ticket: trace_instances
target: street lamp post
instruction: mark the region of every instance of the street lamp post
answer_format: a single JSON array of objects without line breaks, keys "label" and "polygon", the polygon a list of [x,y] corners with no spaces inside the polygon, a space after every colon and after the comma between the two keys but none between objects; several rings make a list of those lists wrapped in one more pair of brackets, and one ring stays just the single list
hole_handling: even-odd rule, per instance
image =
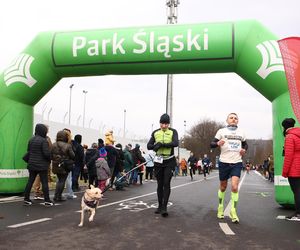
[{"label": "street lamp post", "polygon": [[75,84],[71,84],[69,87],[70,89],[69,104],[69,124],[70,126],[71,118],[71,107],[72,93],[72,89],[74,85]]},{"label": "street lamp post", "polygon": [[65,125],[65,121],[67,114],[68,116],[68,112],[66,112],[63,118],[63,122]]},{"label": "street lamp post", "polygon": [[81,115],[79,115],[77,119],[76,125],[79,126],[79,122],[81,118]]},{"label": "street lamp post", "polygon": [[93,118],[91,118],[89,122],[89,129],[91,126],[91,124],[93,120]]},{"label": "street lamp post", "polygon": [[83,113],[83,129],[85,125],[85,113],[86,99],[86,94],[89,92],[85,90],[83,90],[84,98]]},{"label": "street lamp post", "polygon": [[184,120],[184,137],[186,133],[186,120]]},{"label": "street lamp post", "polygon": [[50,114],[52,111],[52,107],[51,107],[48,112],[48,119],[47,120],[49,121]]},{"label": "street lamp post", "polygon": [[[173,76],[172,74],[168,74],[167,77],[167,82],[166,101],[166,113],[169,114],[170,118],[170,126],[172,126],[173,120]],[[177,22],[177,8],[179,4],[179,0],[166,0],[167,12],[167,24],[176,24]]]},{"label": "street lamp post", "polygon": [[42,112],[42,122],[44,119],[44,114],[46,110],[47,106],[47,102],[43,105]]},{"label": "street lamp post", "polygon": [[124,119],[123,132],[123,138],[125,138],[126,130],[126,109],[124,109]]}]

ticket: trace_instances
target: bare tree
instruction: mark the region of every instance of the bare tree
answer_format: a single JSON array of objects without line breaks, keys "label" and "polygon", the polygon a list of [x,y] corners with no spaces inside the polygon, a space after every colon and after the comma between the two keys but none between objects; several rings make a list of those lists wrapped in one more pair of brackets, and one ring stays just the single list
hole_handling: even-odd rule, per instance
[{"label": "bare tree", "polygon": [[217,155],[219,155],[219,150],[217,149],[212,151],[210,147],[210,144],[214,137],[218,129],[224,127],[224,124],[213,121],[209,119],[203,119],[197,124],[191,128],[181,141],[181,142],[185,148],[193,152],[196,157],[198,158],[202,158],[204,154],[208,154],[213,163]]},{"label": "bare tree", "polygon": [[273,148],[273,141],[271,140],[266,140],[258,139],[260,140],[254,139],[250,139],[248,140],[247,141],[248,145],[248,149],[245,157],[246,157],[247,161],[248,159],[251,163],[256,164],[262,164],[264,160],[265,160],[269,157],[268,156],[272,154]]}]

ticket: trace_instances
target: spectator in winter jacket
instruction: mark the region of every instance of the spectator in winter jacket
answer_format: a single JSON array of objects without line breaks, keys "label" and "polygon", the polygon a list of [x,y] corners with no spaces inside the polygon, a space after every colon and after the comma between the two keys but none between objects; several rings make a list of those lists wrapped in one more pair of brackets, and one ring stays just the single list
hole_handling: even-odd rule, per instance
[{"label": "spectator in winter jacket", "polygon": [[146,170],[145,181],[148,181],[149,176],[150,177],[150,181],[153,181],[153,176],[154,164],[154,160],[153,162],[155,155],[155,153],[151,150],[149,150],[147,154],[144,155],[145,161],[147,162],[146,165]]},{"label": "spectator in winter jacket", "polygon": [[50,155],[50,148],[46,136],[48,132],[48,128],[43,124],[37,124],[35,128],[35,134],[30,140],[28,144],[27,150],[29,154],[28,168],[29,174],[29,178],[26,186],[24,192],[24,205],[30,205],[33,203],[30,199],[30,192],[33,184],[37,175],[39,175],[42,183],[42,188],[44,196],[45,204],[47,206],[52,206],[53,204],[49,197],[48,178],[48,171],[50,164],[51,160]]},{"label": "spectator in winter jacket", "polygon": [[113,130],[111,130],[106,133],[105,134],[105,144],[108,145],[114,145],[115,140],[113,136]]},{"label": "spectator in winter jacket", "polygon": [[82,145],[81,144],[82,140],[82,136],[80,134],[76,134],[72,143],[75,154],[75,157],[74,168],[72,172],[72,187],[73,191],[80,191],[78,180],[81,172],[83,171],[84,163],[84,150]]},{"label": "spectator in winter jacket", "polygon": [[126,172],[130,171],[133,167],[133,161],[129,146],[127,145],[126,144],[124,151],[123,150],[124,158],[124,168],[125,172]]},{"label": "spectator in winter jacket", "polygon": [[96,167],[95,163],[98,158],[99,158],[99,154],[98,147],[97,143],[93,143],[91,146],[91,148],[87,149],[85,156],[85,165],[87,166],[89,179],[89,188],[90,186],[91,185],[95,185],[93,186],[98,187],[98,181]]},{"label": "spectator in winter jacket", "polygon": [[274,182],[274,162],[273,155],[270,155],[268,159],[268,163],[270,164],[268,164],[269,178],[270,182]]},{"label": "spectator in winter jacket", "polygon": [[[111,186],[113,186],[114,181],[115,177],[115,173],[114,170],[116,165],[116,161],[117,159],[118,153],[115,147],[113,146],[114,140],[107,140],[107,138],[105,138],[105,147],[104,147],[107,153],[107,162],[109,167],[112,174],[111,179]],[[113,190],[113,188],[108,189],[111,190]]]},{"label": "spectator in winter jacket", "polygon": [[58,180],[56,184],[55,194],[54,197],[54,201],[64,201],[65,199],[62,195],[65,185],[65,183],[69,173],[66,169],[61,166],[61,161],[62,163],[64,159],[68,164],[73,165],[74,163],[75,155],[71,145],[72,144],[68,143],[69,137],[68,133],[64,130],[57,132],[56,139],[56,141],[53,145],[51,150],[52,168],[52,172],[57,175]]},{"label": "spectator in winter jacket", "polygon": [[286,217],[287,220],[300,221],[300,128],[294,128],[295,122],[294,118],[287,118],[283,120],[282,125],[284,129],[283,134],[285,136],[284,151],[284,160],[282,174],[283,177],[287,178],[294,196],[296,210],[294,214]]},{"label": "spectator in winter jacket", "polygon": [[[134,168],[135,167],[140,164],[144,162],[146,162],[145,158],[143,157],[140,149],[140,145],[138,144],[136,144],[135,147],[131,152],[134,164]],[[137,184],[137,178],[139,175],[140,183],[141,185],[142,183],[142,179],[143,171],[142,173],[141,169],[135,169],[133,172],[133,184]]]},{"label": "spectator in winter jacket", "polygon": [[[74,192],[72,188],[72,177],[74,169],[74,164],[73,167],[71,171],[69,172],[67,177],[66,184],[67,198],[70,199],[74,199],[78,197],[74,194]],[[71,144],[74,154],[75,152],[75,158],[76,156],[76,147],[74,145],[74,141],[72,139],[71,130],[67,128],[62,129],[67,133],[68,141],[69,144]]]},{"label": "spectator in winter jacket", "polygon": [[96,161],[95,164],[97,172],[98,184],[101,191],[103,191],[104,190],[106,186],[106,182],[109,177],[110,179],[111,174],[110,169],[105,158],[107,155],[107,153],[105,149],[103,148],[101,148],[99,153],[99,157]]},{"label": "spectator in winter jacket", "polygon": [[[32,187],[34,191],[34,200],[44,200],[44,196],[42,191],[42,187],[41,180],[39,175],[37,175]],[[51,163],[48,169],[48,182],[49,184],[52,180],[51,179]],[[50,137],[46,136],[49,146],[49,150],[51,150],[52,144]],[[48,126],[46,124],[47,128],[48,130]]]},{"label": "spectator in winter jacket", "polygon": [[180,167],[182,172],[182,176],[187,176],[187,163],[185,159],[186,158],[182,158],[180,162]]}]

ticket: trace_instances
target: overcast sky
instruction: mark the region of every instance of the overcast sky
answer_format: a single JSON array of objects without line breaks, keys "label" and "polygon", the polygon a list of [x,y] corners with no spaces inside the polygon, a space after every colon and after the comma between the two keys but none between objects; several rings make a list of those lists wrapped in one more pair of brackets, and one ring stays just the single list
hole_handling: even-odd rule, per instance
[{"label": "overcast sky", "polygon": [[[89,91],[86,95],[86,127],[90,126],[96,129],[103,129],[113,128],[116,134],[123,134],[124,112],[126,108],[126,129],[129,135],[138,138],[149,137],[153,125],[157,129],[160,115],[166,111],[166,75],[145,75],[141,76],[109,76],[62,79],[35,107],[35,112],[41,114],[45,108],[44,117],[47,121],[50,108],[49,119],[62,122],[65,114],[69,108],[69,84],[75,84],[72,93],[72,110],[71,123],[82,125],[83,106],[84,98],[83,90]],[[42,31],[62,31],[124,27],[157,26],[166,24],[166,0],[147,0],[113,1],[89,0],[85,1],[67,0],[60,0],[44,1],[32,0],[22,1],[11,0],[1,3],[0,28],[1,35],[0,44],[0,72],[31,42],[34,36]],[[233,73],[225,74],[206,74],[174,75],[173,125],[182,137],[185,119],[187,131],[200,120],[205,118],[223,122],[229,112],[238,112],[240,119],[240,125],[245,131],[248,138],[258,138],[268,139],[272,137],[272,107],[270,102],[237,75]],[[178,24],[199,23],[208,23],[224,21],[232,21],[248,19],[255,19],[259,21],[280,38],[291,36],[300,36],[300,0],[271,1],[263,0],[212,0],[208,1],[192,0],[181,0],[178,9]]]}]

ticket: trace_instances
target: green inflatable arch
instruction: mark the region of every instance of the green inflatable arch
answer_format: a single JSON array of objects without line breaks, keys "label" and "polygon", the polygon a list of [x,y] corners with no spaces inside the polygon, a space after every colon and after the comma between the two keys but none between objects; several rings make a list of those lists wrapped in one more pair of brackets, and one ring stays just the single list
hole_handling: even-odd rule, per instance
[{"label": "green inflatable arch", "polygon": [[33,107],[61,78],[79,76],[90,76],[111,74],[122,75],[154,74],[211,73],[235,72],[239,75],[271,102],[273,109],[273,124],[276,190],[276,199],[280,204],[293,203],[293,199],[286,180],[280,177],[283,160],[281,153],[284,140],[281,130],[280,121],[287,116],[294,116],[290,101],[285,73],[277,41],[277,37],[256,21],[240,21],[234,22],[181,25],[168,25],[156,27],[142,27],[64,32],[44,32],[37,35],[34,39],[15,60],[4,71],[0,76],[0,193],[14,193],[23,192],[28,176],[26,164],[22,161],[22,157],[26,151],[28,139],[32,136],[33,126]]}]

